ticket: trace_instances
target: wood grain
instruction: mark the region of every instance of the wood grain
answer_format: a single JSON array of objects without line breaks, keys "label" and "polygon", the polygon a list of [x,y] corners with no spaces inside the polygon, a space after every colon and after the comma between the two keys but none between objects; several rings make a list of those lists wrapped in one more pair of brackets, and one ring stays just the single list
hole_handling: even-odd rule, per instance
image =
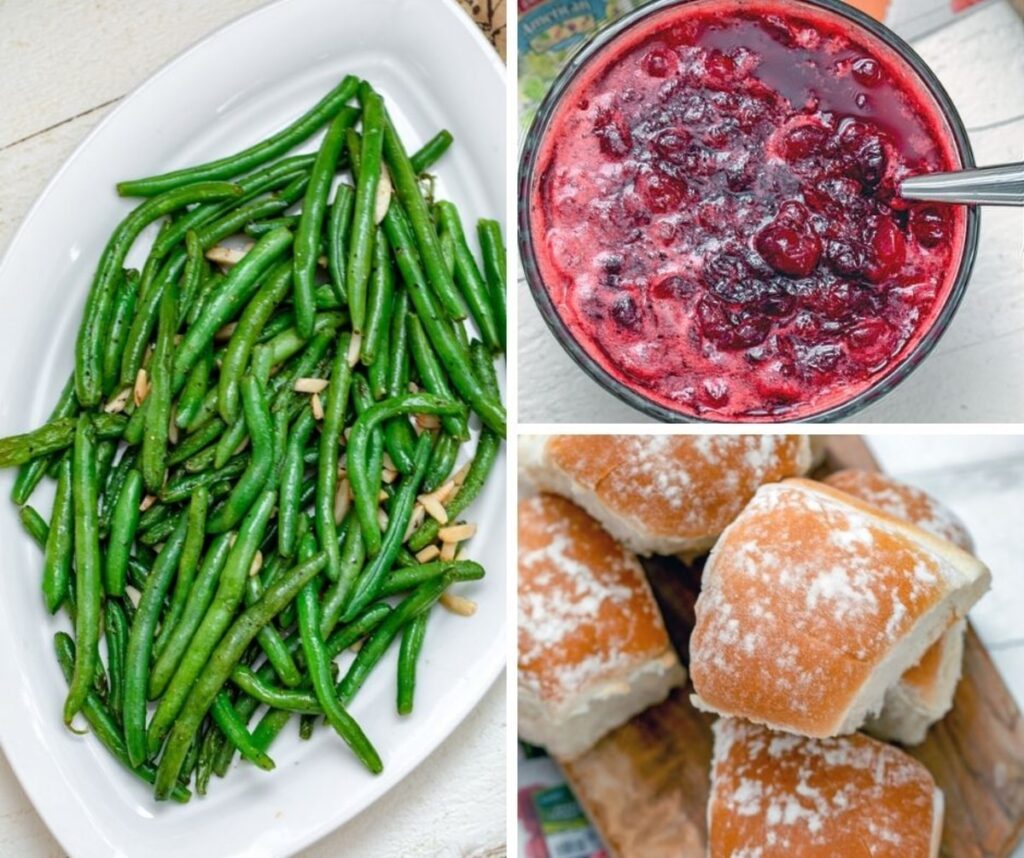
[{"label": "wood grain", "polygon": [[506,4],[505,0],[458,0],[459,4],[469,12],[484,33],[494,46],[502,60],[506,60],[506,43],[507,27]]},{"label": "wood grain", "polygon": [[[583,756],[563,764],[571,786],[613,854],[621,858],[696,858],[706,853],[706,814],[712,741],[710,725],[714,719],[689,704],[690,683],[664,701],[614,731]],[[958,687],[952,712],[931,729],[925,743],[908,751],[929,768],[946,797],[942,858],[1006,858],[1020,840],[1024,826],[1024,726],[1015,703],[974,630],[969,627],[965,650],[963,678]],[[699,589],[701,562],[689,567],[672,558],[650,558],[643,561],[671,637],[684,663],[688,663],[688,642],[694,623],[694,607]],[[828,439],[825,460],[816,477],[844,467],[877,468],[866,443],[858,436],[833,436]]]}]

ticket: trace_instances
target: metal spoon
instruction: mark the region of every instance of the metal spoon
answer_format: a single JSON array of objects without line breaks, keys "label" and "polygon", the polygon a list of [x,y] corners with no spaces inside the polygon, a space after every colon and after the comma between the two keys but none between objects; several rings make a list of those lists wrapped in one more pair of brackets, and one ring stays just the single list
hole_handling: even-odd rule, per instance
[{"label": "metal spoon", "polygon": [[901,197],[909,200],[1003,206],[1024,206],[1024,162],[945,173],[934,173],[910,178],[901,182],[899,189]]}]

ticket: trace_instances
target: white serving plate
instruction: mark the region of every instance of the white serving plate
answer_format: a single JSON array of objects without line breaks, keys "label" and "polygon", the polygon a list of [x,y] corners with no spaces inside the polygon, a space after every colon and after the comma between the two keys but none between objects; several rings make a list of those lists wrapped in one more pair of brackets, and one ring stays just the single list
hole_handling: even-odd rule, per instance
[{"label": "white serving plate", "polygon": [[[117,198],[114,183],[225,155],[269,135],[312,105],[348,71],[368,78],[382,93],[410,150],[445,126],[457,141],[439,165],[439,192],[457,203],[469,227],[481,216],[500,217],[505,213],[505,74],[493,51],[454,0],[280,0],[219,30],[168,64],[119,105],[62,166],[20,226],[0,267],[0,436],[27,430],[44,422],[73,364],[72,344],[96,260],[111,230],[134,203]],[[272,748],[278,769],[268,774],[237,762],[225,780],[214,779],[206,799],[195,796],[187,806],[153,801],[149,788],[120,767],[92,736],[76,736],[62,727],[61,710],[66,688],[53,654],[52,637],[65,621],[47,618],[39,590],[41,554],[21,529],[14,506],[0,501],[0,744],[32,802],[65,850],[75,858],[123,856],[280,856],[293,853],[344,823],[394,785],[441,743],[491,686],[505,662],[505,461],[502,453],[488,487],[469,514],[483,532],[471,545],[471,555],[489,568],[487,580],[461,589],[479,603],[476,615],[467,619],[437,609],[432,616],[420,668],[414,716],[395,715],[395,651],[378,666],[352,708],[385,759],[384,774],[368,775],[329,728],[320,728],[310,742],[300,742],[293,722]],[[44,484],[31,501],[47,515],[52,489]],[[0,473],[0,492],[6,502],[14,474]],[[142,263],[137,249],[128,262]]]}]

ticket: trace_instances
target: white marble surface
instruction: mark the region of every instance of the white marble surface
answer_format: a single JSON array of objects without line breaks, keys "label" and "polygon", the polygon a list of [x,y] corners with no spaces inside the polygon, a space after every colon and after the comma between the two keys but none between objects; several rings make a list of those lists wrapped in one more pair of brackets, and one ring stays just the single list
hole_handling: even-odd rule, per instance
[{"label": "white marble surface", "polygon": [[[30,205],[69,153],[118,101],[166,61],[212,30],[262,4],[262,0],[150,0],[127,3],[114,0],[0,0],[0,253]],[[506,695],[504,678],[498,680],[468,719],[421,766],[378,803],[304,853],[307,858],[344,855],[350,858],[405,858],[409,856],[496,856],[505,854],[505,755]],[[55,858],[64,854],[38,817],[0,753],[0,858]]]},{"label": "white marble surface", "polygon": [[[1019,210],[985,210],[977,265],[964,301],[945,336],[921,367],[885,399],[860,413],[856,422],[1018,422],[1024,420],[1024,375],[1018,370],[1024,363],[1024,214]],[[978,164],[993,164],[1024,159],[1024,22],[1005,0],[991,0],[949,26],[915,41],[914,46],[935,71],[955,102],[969,131]],[[524,280],[518,290],[519,386],[519,418],[524,423],[590,422],[645,422],[649,420],[606,392],[581,371],[555,341],[537,311]]]}]

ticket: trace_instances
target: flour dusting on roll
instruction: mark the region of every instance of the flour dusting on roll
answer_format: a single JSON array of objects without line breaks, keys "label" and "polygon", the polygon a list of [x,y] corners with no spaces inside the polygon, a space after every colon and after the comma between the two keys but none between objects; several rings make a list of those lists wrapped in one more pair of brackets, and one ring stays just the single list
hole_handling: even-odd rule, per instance
[{"label": "flour dusting on roll", "polygon": [[805,474],[812,465],[812,448],[806,436],[762,435],[591,435],[527,436],[520,440],[519,455],[521,473],[539,489],[563,495],[583,507],[628,548],[640,554],[679,554],[690,557],[707,551],[762,484]]},{"label": "flour dusting on roll", "polygon": [[708,817],[709,858],[895,858],[933,858],[939,851],[944,811],[943,795],[925,767],[898,749],[859,734],[827,739],[814,739],[774,733],[761,726],[734,719],[719,719],[713,727],[715,739]]},{"label": "flour dusting on roll", "polygon": [[986,567],[961,549],[846,494],[807,480],[796,479],[763,486],[718,542],[705,567],[690,650],[695,705],[723,715],[740,716],[776,729],[816,738],[852,733],[881,710],[886,692],[987,589],[991,578]]},{"label": "flour dusting on roll", "polygon": [[652,593],[637,558],[617,544],[586,512],[564,498],[543,494],[519,503],[518,670],[519,734],[527,741],[547,748],[555,757],[570,758],[588,749],[604,735],[650,705],[662,701],[686,676],[673,650]]}]

